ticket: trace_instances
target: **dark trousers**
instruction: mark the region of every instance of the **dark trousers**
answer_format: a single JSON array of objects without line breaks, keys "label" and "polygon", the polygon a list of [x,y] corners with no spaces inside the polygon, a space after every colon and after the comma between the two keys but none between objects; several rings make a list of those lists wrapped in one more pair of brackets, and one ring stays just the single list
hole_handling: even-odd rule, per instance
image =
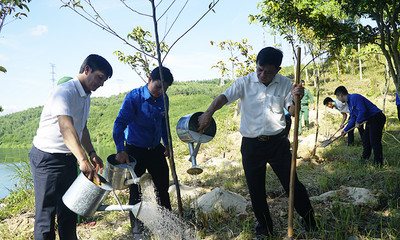
[{"label": "dark trousers", "polygon": [[[266,172],[266,165],[268,162],[279,179],[286,192],[289,193],[289,189],[291,162],[291,154],[289,150],[290,143],[285,134],[280,134],[265,141],[260,141],[256,138],[242,138],[241,152],[242,154],[242,161],[252,204],[253,210],[259,224],[256,229],[257,234],[273,233],[273,224],[266,198],[266,188],[265,184]],[[313,216],[313,211],[307,191],[302,183],[298,179],[296,174],[295,179],[294,206],[296,210],[302,218]]]},{"label": "dark trousers", "polygon": [[400,120],[400,104],[398,105],[397,106],[397,111],[399,122]]},{"label": "dark trousers", "polygon": [[[353,145],[354,143],[354,129],[352,130],[347,133],[348,137],[348,146]],[[364,130],[364,126],[362,124],[361,126],[357,128],[360,135],[361,140],[363,135]]]},{"label": "dark trousers", "polygon": [[34,184],[35,202],[35,213],[34,234],[35,240],[51,239],[55,239],[55,216],[57,213],[58,232],[61,240],[73,240],[77,239],[76,231],[77,215],[66,207],[62,201],[62,197],[76,178],[77,176],[77,163],[76,158],[72,155],[67,156],[64,154],[51,154],[40,150],[33,146],[29,153],[30,161]]},{"label": "dark trousers", "polygon": [[363,134],[362,140],[363,144],[363,149],[362,158],[367,159],[371,156],[372,148],[374,152],[374,164],[383,165],[382,137],[382,133],[384,125],[386,121],[385,115],[381,111],[368,119],[366,125],[365,130]]},{"label": "dark trousers", "polygon": [[285,133],[288,138],[289,136],[289,135],[291,127],[292,120],[291,119],[291,115],[287,114],[286,113],[285,118],[286,126],[284,130],[284,135]]},{"label": "dark trousers", "polygon": [[[155,188],[156,197],[157,197],[158,204],[164,207],[169,210],[171,210],[171,205],[168,191],[169,187],[169,168],[164,155],[165,150],[164,146],[160,144],[153,149],[148,150],[147,148],[138,147],[128,144],[126,146],[126,152],[130,155],[136,159],[136,165],[134,169],[135,173],[138,177],[142,176],[147,170],[152,177]],[[141,194],[138,185],[133,184],[129,186],[130,192],[129,204],[133,205],[141,201]],[[134,215],[130,212],[131,221],[135,220]]]}]

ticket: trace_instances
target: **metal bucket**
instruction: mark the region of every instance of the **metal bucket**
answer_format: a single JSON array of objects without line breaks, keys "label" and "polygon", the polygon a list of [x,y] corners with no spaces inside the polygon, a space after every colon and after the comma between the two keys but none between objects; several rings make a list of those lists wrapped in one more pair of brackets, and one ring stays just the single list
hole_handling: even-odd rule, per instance
[{"label": "metal bucket", "polygon": [[99,186],[91,181],[81,172],[63,196],[62,199],[65,205],[71,210],[77,214],[86,217],[91,217],[96,211],[99,206],[104,200],[107,196],[109,192],[113,190],[111,184],[106,181],[103,177],[99,175],[102,184]]},{"label": "metal bucket", "polygon": [[199,126],[198,123],[198,117],[204,112],[198,112],[184,116],[178,121],[176,129],[177,133],[177,134],[181,141],[189,143],[192,142],[205,143],[211,141],[214,137],[216,133],[216,129],[217,130],[215,121],[212,117],[211,121],[210,126],[205,130],[203,134],[200,134],[197,130]]},{"label": "metal bucket", "polygon": [[[130,166],[126,164],[121,164],[115,160],[116,154],[112,154],[107,157],[107,161],[106,165],[105,176],[106,180],[111,184],[113,188],[117,190],[121,190],[126,188],[129,186],[130,180],[128,183],[126,180],[132,179],[133,168],[134,168],[136,164],[136,160],[131,156],[129,156],[131,165]],[[133,177],[136,178],[136,174]]]}]

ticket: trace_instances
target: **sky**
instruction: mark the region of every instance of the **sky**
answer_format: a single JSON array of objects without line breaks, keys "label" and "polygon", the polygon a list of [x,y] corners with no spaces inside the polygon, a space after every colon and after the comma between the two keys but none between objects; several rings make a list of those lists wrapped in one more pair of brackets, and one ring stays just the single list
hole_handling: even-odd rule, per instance
[{"label": "sky", "polygon": [[[90,54],[94,53],[105,57],[113,67],[114,74],[103,86],[93,93],[91,97],[107,97],[139,87],[145,84],[129,66],[119,61],[113,52],[119,50],[127,54],[135,54],[136,50],[126,44],[120,39],[89,22],[68,8],[61,8],[62,2],[55,0],[40,0],[29,3],[30,11],[27,18],[10,22],[1,29],[0,36],[0,65],[7,69],[6,73],[0,73],[0,105],[4,110],[0,116],[30,108],[44,105],[50,93],[54,88],[58,79],[64,76],[77,76],[83,60]],[[256,53],[265,46],[272,46],[276,44],[281,44],[284,54],[283,65],[292,65],[292,57],[291,48],[283,38],[272,36],[267,28],[254,24],[249,24],[248,19],[249,14],[258,14],[257,4],[260,0],[222,0],[215,6],[215,12],[210,12],[191,30],[174,45],[163,64],[170,69],[176,81],[213,79],[222,77],[219,71],[210,68],[221,60],[226,62],[228,55],[215,46],[210,45],[210,41],[219,42],[227,40],[238,41],[246,38],[253,47],[252,53]],[[91,0],[99,13],[111,27],[123,38],[136,26],[140,26],[152,32],[154,28],[152,19],[143,15],[135,14],[127,8],[118,0]],[[201,17],[208,7],[211,0],[207,1],[189,1],[165,39],[166,44],[170,45]],[[162,38],[186,0],[177,0],[172,8],[161,19],[159,23],[160,38]],[[151,13],[150,0],[125,1],[136,4],[131,7],[143,13]],[[164,5],[160,5],[159,9],[165,9]],[[161,15],[162,10],[156,14]]]}]

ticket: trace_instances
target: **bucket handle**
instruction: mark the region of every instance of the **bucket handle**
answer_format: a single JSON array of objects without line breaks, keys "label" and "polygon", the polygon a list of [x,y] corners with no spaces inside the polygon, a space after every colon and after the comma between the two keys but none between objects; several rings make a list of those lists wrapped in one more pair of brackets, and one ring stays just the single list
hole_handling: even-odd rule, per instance
[{"label": "bucket handle", "polygon": [[136,175],[132,166],[128,165],[128,168],[132,177],[132,179],[125,180],[125,185],[138,184],[140,180],[140,178]]}]

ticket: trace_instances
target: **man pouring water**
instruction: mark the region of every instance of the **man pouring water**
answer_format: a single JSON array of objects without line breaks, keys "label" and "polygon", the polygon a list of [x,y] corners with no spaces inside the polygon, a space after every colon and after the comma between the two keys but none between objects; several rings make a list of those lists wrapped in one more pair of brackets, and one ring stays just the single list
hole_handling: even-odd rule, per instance
[{"label": "man pouring water", "polygon": [[[293,116],[295,112],[295,107],[293,103],[293,95],[304,96],[302,85],[293,85],[291,79],[278,74],[283,56],[280,50],[270,47],[266,47],[259,52],[256,61],[257,67],[256,71],[238,79],[222,94],[215,98],[209,107],[199,118],[199,131],[203,132],[209,124],[214,112],[221,108],[226,104],[230,104],[239,99],[241,100],[241,119],[240,132],[242,136],[241,152],[243,166],[254,213],[257,219],[256,234],[259,239],[273,235],[273,224],[266,198],[265,180],[267,162],[271,166],[287,193],[289,192],[291,161],[290,143],[284,130],[286,126],[284,108],[288,109],[289,113]],[[306,188],[295,175],[295,208],[303,220],[306,230],[313,230],[317,228],[314,218],[314,212],[310,202]]]},{"label": "man pouring water", "polygon": [[87,126],[87,120],[89,116],[91,93],[103,86],[104,82],[112,76],[113,72],[112,68],[108,61],[99,55],[91,54],[83,62],[77,77],[57,86],[52,93],[43,108],[37,133],[33,140],[33,146],[29,154],[34,183],[35,203],[35,214],[34,235],[36,240],[49,239],[55,239],[55,215],[57,215],[58,233],[61,239],[77,239],[76,231],[77,215],[64,205],[62,197],[77,177],[77,162],[81,171],[90,179],[95,178],[99,181],[98,171],[102,172],[103,166],[102,161],[93,148]]}]

